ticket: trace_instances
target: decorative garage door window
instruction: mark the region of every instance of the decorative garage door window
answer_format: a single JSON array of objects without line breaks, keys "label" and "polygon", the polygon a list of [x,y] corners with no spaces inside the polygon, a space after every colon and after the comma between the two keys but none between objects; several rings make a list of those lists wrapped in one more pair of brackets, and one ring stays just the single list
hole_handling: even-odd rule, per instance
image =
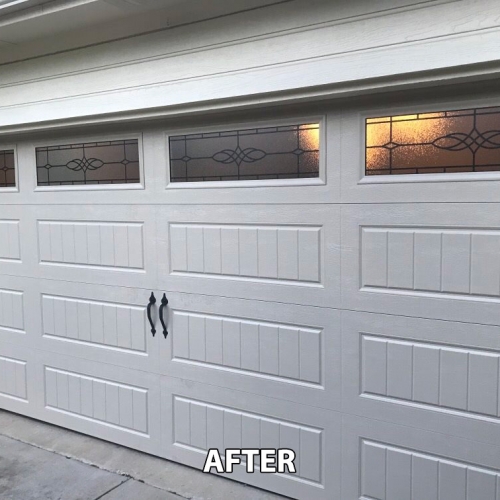
[{"label": "decorative garage door window", "polygon": [[0,150],[0,188],[16,187],[15,172],[15,157],[14,150]]},{"label": "decorative garage door window", "polygon": [[409,174],[500,171],[500,108],[485,108],[372,118],[366,119],[366,175]]},{"label": "decorative garage door window", "polygon": [[319,176],[319,123],[282,126],[193,134],[170,137],[170,182],[230,181],[276,179],[314,178]]},{"label": "decorative garage door window", "polygon": [[36,147],[36,161],[38,186],[118,184],[140,183],[139,154],[138,139],[129,139],[101,142],[94,142],[40,147]]}]

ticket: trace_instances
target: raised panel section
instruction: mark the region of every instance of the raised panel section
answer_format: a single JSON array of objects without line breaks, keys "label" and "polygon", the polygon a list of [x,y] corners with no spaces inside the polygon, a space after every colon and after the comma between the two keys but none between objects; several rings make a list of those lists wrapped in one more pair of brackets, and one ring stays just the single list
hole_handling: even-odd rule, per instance
[{"label": "raised panel section", "polygon": [[58,221],[38,221],[39,258],[41,263],[118,269],[137,270],[144,270],[144,248],[143,223],[113,222],[80,222]]},{"label": "raised panel section", "polygon": [[26,367],[27,365],[25,361],[0,356],[0,395],[11,397],[24,400],[27,400],[27,378]]},{"label": "raised panel section", "polygon": [[409,341],[362,334],[361,339],[362,394],[371,397],[381,397],[407,401],[445,409],[456,410],[470,414],[499,418],[500,353],[489,351],[422,342]]},{"label": "raised panel section", "polygon": [[179,311],[173,311],[173,357],[175,361],[200,363],[216,368],[236,370],[250,375],[255,374],[276,378],[288,383],[301,383],[305,382],[317,385],[322,384],[322,330],[298,326],[220,316]]},{"label": "raised panel section", "polygon": [[128,305],[47,295],[42,295],[43,321],[43,335],[92,344],[107,348],[111,347],[141,352],[146,352],[146,321],[144,308]]},{"label": "raised panel section", "polygon": [[362,439],[361,444],[361,456],[360,499],[381,500],[498,500],[497,493],[500,484],[500,475],[497,471],[467,463],[447,459],[429,454]]},{"label": "raised panel section", "polygon": [[0,290],[0,328],[5,328],[20,331],[24,331],[24,317],[23,292],[1,289]]},{"label": "raised panel section", "polygon": [[20,222],[17,220],[0,220],[0,261],[4,260],[7,261],[21,261],[20,240],[20,232],[19,228]]},{"label": "raised panel section", "polygon": [[322,430],[286,421],[228,408],[178,396],[174,396],[174,444],[181,445],[203,450],[217,448],[222,451],[228,448],[290,448],[296,451],[297,455],[295,462],[297,470],[296,476],[306,481],[317,483],[323,483],[322,470],[322,452],[324,445],[324,435]]},{"label": "raised panel section", "polygon": [[171,269],[172,273],[216,275],[267,280],[289,281],[305,283],[321,283],[321,226],[274,226],[190,224],[170,224],[170,253]]},{"label": "raised panel section", "polygon": [[364,227],[362,231],[361,260],[362,264],[361,287],[380,288],[428,293],[452,294],[500,298],[500,230],[467,229]]},{"label": "raised panel section", "polygon": [[141,388],[113,382],[95,377],[85,376],[72,372],[61,370],[45,366],[45,404],[47,408],[73,414],[83,418],[138,432],[144,434],[148,434],[148,390]]}]

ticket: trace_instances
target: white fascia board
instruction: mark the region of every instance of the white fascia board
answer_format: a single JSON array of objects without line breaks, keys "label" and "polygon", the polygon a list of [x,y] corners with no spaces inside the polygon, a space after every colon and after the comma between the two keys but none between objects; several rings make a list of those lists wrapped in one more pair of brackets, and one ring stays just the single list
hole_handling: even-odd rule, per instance
[{"label": "white fascia board", "polygon": [[98,121],[146,118],[187,113],[193,110],[227,108],[301,99],[324,98],[387,90],[409,86],[435,85],[441,83],[489,79],[500,75],[500,28],[488,30],[346,54],[298,61],[225,73],[110,91],[0,107],[0,126],[2,133],[48,126],[49,122],[91,123]]}]

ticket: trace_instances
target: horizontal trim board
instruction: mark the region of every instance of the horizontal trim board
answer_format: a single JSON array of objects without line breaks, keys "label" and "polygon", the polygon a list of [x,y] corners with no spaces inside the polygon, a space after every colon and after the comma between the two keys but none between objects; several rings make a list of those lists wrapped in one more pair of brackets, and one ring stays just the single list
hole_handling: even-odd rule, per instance
[{"label": "horizontal trim board", "polygon": [[[148,109],[147,116],[154,116],[154,108],[183,107],[175,112],[187,112],[186,107],[200,106],[206,108],[209,101],[213,103],[207,107],[215,109],[225,108],[229,104],[216,101],[241,99],[247,95],[280,93],[269,98],[269,102],[278,102],[284,98],[291,99],[334,96],[341,93],[360,92],[360,87],[372,90],[382,85],[375,80],[383,78],[392,85],[424,83],[439,80],[444,83],[439,73],[446,72],[445,80],[474,76],[488,78],[498,74],[498,68],[489,64],[496,61],[500,46],[497,29],[486,32],[452,36],[437,40],[410,43],[404,47],[395,46],[332,57],[322,57],[311,60],[288,62],[267,67],[241,70],[225,74],[218,74],[155,84],[105,92],[91,92],[85,95],[57,98],[47,101],[40,101],[1,108],[4,112],[0,121],[0,128],[8,126],[11,132],[17,126],[32,122],[34,116],[44,117],[44,121],[66,120],[84,116],[132,113],[136,117]],[[489,48],[478,55],[474,47],[478,44]],[[399,74],[394,75],[394,60],[398,61]],[[318,86],[335,86],[329,89],[310,89]],[[421,58],[422,53],[433,54],[433,57]],[[254,98],[250,101],[262,103],[262,98]],[[379,63],[375,66],[370,63],[375,57]],[[478,63],[485,63],[487,67],[478,68]],[[193,94],[199,97],[195,103],[192,98]],[[130,103],[135,103],[134,111],[130,109]],[[283,95],[292,92],[292,96]]]},{"label": "horizontal trim board", "polygon": [[56,114],[50,112],[54,111],[50,105],[40,104],[34,112],[44,113],[48,120],[33,122],[30,118],[31,114],[22,108],[12,112],[11,117],[0,123],[0,137],[16,133],[30,133],[40,131],[53,131],[84,126],[114,124],[134,123],[139,121],[165,119],[177,119],[205,114],[256,109],[261,109],[270,106],[289,105],[307,102],[320,102],[333,99],[339,100],[354,97],[407,90],[434,88],[440,86],[469,83],[486,82],[500,77],[500,64],[492,63],[463,65],[458,67],[419,72],[382,78],[376,78],[337,84],[325,85],[266,93],[255,96],[247,95],[230,98],[189,102],[173,106],[165,105],[149,106],[144,109],[122,109],[117,111],[100,113],[103,104],[102,100],[94,107],[89,104],[89,113],[70,115],[61,111],[63,107],[59,106]]},{"label": "horizontal trim board", "polygon": [[[0,74],[0,88],[34,82],[114,68],[228,47],[303,34],[310,38],[310,33],[340,26],[382,18],[382,22],[394,15],[419,10],[421,15],[433,16],[434,10],[428,8],[459,2],[463,0],[400,0],[395,8],[392,0],[378,0],[362,3],[338,2],[334,7],[320,1],[298,4],[292,0],[281,0],[218,16],[179,24],[114,40],[64,50],[18,61],[9,61],[0,65],[8,70]],[[477,27],[473,16],[468,26],[463,26],[464,13],[459,18],[464,31],[473,31],[473,27]],[[456,33],[448,25],[436,27],[449,31],[438,35]],[[406,33],[405,41],[419,39],[418,35]],[[47,68],[46,58],[52,59],[56,64]],[[338,54],[343,51],[343,45],[335,45]],[[360,40],[344,40],[344,43],[360,43]],[[60,73],[54,72],[55,67],[65,68]],[[204,28],[203,37],[191,35],[200,34],[200,28]],[[329,45],[322,43],[323,50]],[[186,45],[184,37],[188,40]]]}]

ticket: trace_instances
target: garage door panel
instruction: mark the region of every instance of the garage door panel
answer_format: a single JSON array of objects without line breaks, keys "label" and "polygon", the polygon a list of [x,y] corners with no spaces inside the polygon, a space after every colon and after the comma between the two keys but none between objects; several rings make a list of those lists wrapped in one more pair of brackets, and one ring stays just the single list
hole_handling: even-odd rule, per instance
[{"label": "garage door panel", "polygon": [[455,499],[474,500],[478,499],[497,500],[497,493],[500,482],[500,448],[491,444],[480,443],[467,439],[463,439],[444,434],[423,431],[409,427],[398,426],[375,420],[344,416],[343,421],[343,453],[342,498],[348,499],[407,500],[436,500]]},{"label": "garage door panel", "polygon": [[320,283],[320,227],[312,226],[306,228],[298,226],[278,226],[218,225],[171,224],[171,267],[173,273],[214,275],[238,279],[252,279],[260,281],[274,280],[316,284]]},{"label": "garage door panel", "polygon": [[129,286],[145,286],[149,288],[154,282],[156,256],[155,245],[147,243],[154,241],[154,210],[148,207],[114,206],[107,207],[89,205],[79,207],[73,206],[53,207],[39,206],[31,207],[30,216],[30,228],[24,233],[26,244],[32,249],[38,249],[37,258],[31,258],[27,271],[33,276],[58,280]]},{"label": "garage door panel", "polygon": [[[336,111],[325,119],[327,148],[321,147],[319,178],[194,182],[168,182],[168,142],[162,129],[151,130],[144,144],[144,181],[140,188],[130,190],[123,186],[51,187],[34,190],[35,176],[20,176],[26,180],[17,205],[5,205],[0,218],[0,407],[196,467],[202,468],[209,448],[291,448],[297,452],[297,474],[246,474],[241,466],[229,477],[296,498],[361,500],[500,500],[500,211],[498,207],[499,172],[454,172],[446,160],[455,153],[438,156],[445,173],[431,174],[433,155],[423,155],[425,174],[365,176],[364,121],[370,109],[345,111],[342,121]],[[394,174],[413,144],[404,138],[373,144],[375,155],[390,159],[388,168]],[[157,334],[153,338],[146,311],[151,291],[158,302],[151,308]],[[23,157],[33,160],[33,144],[19,144]],[[383,173],[387,163],[375,164],[372,172]],[[394,122],[402,123],[421,119],[409,115]],[[160,322],[160,311],[164,311],[165,332]]]},{"label": "garage door panel", "polygon": [[[474,131],[471,114],[462,123],[442,120],[444,111],[448,110],[455,114],[474,108],[479,111],[486,106],[497,106],[498,98],[479,100],[475,95],[473,101],[456,100],[440,101],[436,103],[424,102],[413,102],[405,97],[403,105],[396,107],[390,106],[345,110],[341,122],[341,187],[343,203],[418,203],[441,202],[453,203],[472,202],[497,202],[500,183],[500,177],[495,168],[494,151],[483,142],[474,143]],[[493,132],[496,115],[487,120],[478,120],[478,129],[486,135]],[[366,120],[382,117],[378,125],[370,125],[380,130],[370,130]],[[370,175],[370,167],[378,171],[378,175]],[[451,138],[458,142],[453,147],[449,147]],[[435,114],[417,118],[417,113],[429,114]],[[477,164],[474,168],[472,156],[476,156]],[[371,164],[366,159],[373,152]],[[462,147],[457,146],[463,138]],[[368,162],[368,176],[365,170]],[[389,119],[392,115],[392,128]]]},{"label": "garage door panel", "polygon": [[30,352],[10,344],[2,343],[0,347],[0,397],[2,401],[2,406],[9,407],[8,400],[11,400],[12,403],[21,402],[25,405],[29,404],[28,383],[28,363],[31,359]]},{"label": "garage door panel", "polygon": [[181,461],[195,467],[203,468],[208,448],[218,448],[222,450],[229,448],[292,448],[296,453],[297,474],[263,474],[257,471],[253,474],[246,474],[242,466],[237,466],[230,477],[296,498],[327,499],[339,499],[340,418],[338,413],[317,409],[313,412],[306,406],[236,391],[229,391],[210,385],[163,377],[162,386],[162,407],[165,415],[172,415],[174,432],[165,434],[164,450],[166,458]]},{"label": "garage door panel", "polygon": [[160,411],[159,381],[157,376],[140,371],[122,368],[118,370],[112,365],[41,351],[37,352],[37,367],[40,386],[39,391],[40,417],[48,422],[151,453],[159,454],[160,427],[157,417]]},{"label": "garage door panel", "polygon": [[499,327],[352,312],[343,312],[343,407],[345,411],[393,422],[469,438],[488,443],[493,439],[500,442],[500,410],[499,406],[500,372],[500,356]]},{"label": "garage door panel", "polygon": [[20,230],[21,223],[20,219],[9,219],[3,218],[0,222],[0,241],[2,242],[0,248],[0,259],[3,261],[12,261],[17,262],[21,261]]},{"label": "garage door panel", "polygon": [[344,308],[489,324],[500,324],[500,318],[497,313],[500,296],[500,213],[497,206],[488,204],[468,205],[449,204],[405,205],[391,205],[349,206],[343,207],[343,284],[342,299]]},{"label": "garage door panel", "polygon": [[186,294],[169,294],[169,320],[167,341],[161,340],[161,372],[166,375],[209,383],[230,389],[236,389],[331,409],[340,409],[340,312],[333,310],[244,300],[220,298]]},{"label": "garage door panel", "polygon": [[2,213],[0,217],[0,274],[20,274],[24,272],[29,258],[29,249],[22,241],[23,232],[27,230],[26,215],[26,208],[21,206],[2,206]]},{"label": "garage door panel", "polygon": [[177,291],[315,305],[334,307],[338,304],[339,286],[339,207],[294,206],[274,207],[267,206],[241,207],[226,207],[220,206],[180,208],[163,207],[158,210],[158,218],[160,287]]},{"label": "garage door panel", "polygon": [[36,408],[36,358],[33,350],[26,347],[0,341],[0,408],[30,416],[35,416]]},{"label": "garage door panel", "polygon": [[36,333],[39,327],[38,324],[39,317],[37,309],[38,307],[36,290],[33,288],[34,280],[10,276],[0,275],[0,342],[4,342],[31,347],[36,343]]},{"label": "garage door panel", "polygon": [[5,331],[10,331],[13,333],[18,333],[25,334],[26,330],[24,318],[24,311],[25,295],[23,291],[19,290],[14,290],[3,288],[0,291],[0,328]]},{"label": "garage door panel", "polygon": [[43,350],[80,357],[91,360],[147,371],[158,372],[159,346],[159,339],[152,336],[146,314],[146,306],[151,292],[147,290],[121,287],[103,286],[47,280],[40,280],[34,284],[38,300],[37,304],[40,309],[41,321],[37,326],[38,348]]}]

